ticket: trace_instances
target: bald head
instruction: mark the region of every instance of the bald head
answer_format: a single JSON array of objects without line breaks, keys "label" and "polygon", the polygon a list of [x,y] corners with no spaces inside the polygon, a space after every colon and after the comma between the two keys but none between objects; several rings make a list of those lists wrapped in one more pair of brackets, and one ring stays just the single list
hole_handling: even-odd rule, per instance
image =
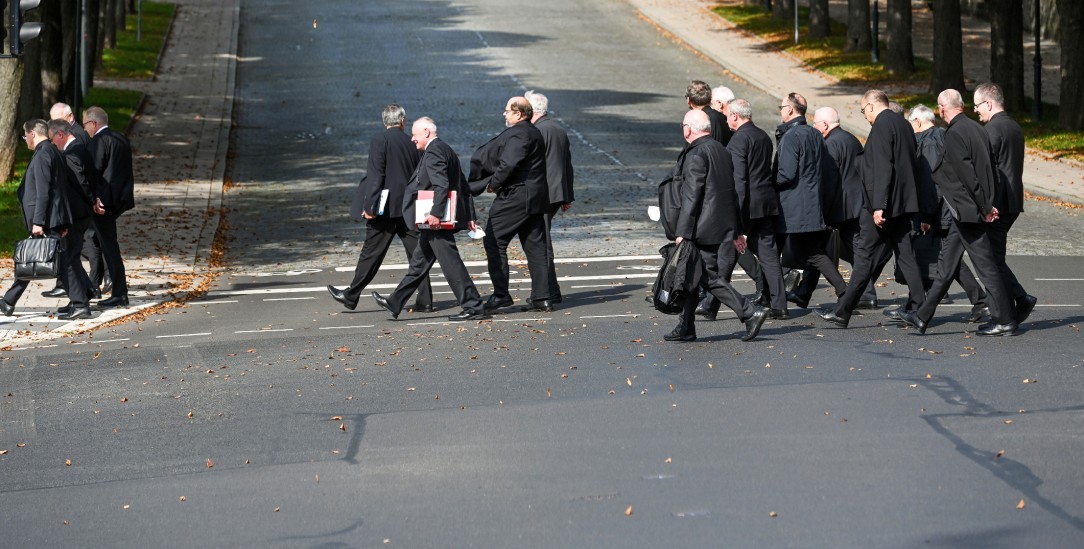
[{"label": "bald head", "polygon": [[831,107],[821,107],[815,111],[813,122],[814,127],[825,137],[834,129],[839,127],[839,116],[837,111]]},{"label": "bald head", "polygon": [[947,122],[951,122],[953,118],[963,112],[964,108],[964,102],[961,94],[956,89],[946,89],[939,94],[937,100],[940,116]]},{"label": "bald head", "polygon": [[424,151],[429,143],[438,136],[437,127],[434,120],[429,117],[421,117],[413,123],[411,131],[411,139],[415,144],[418,150]]},{"label": "bald head", "polygon": [[691,142],[700,137],[710,134],[711,126],[708,116],[702,109],[692,109],[687,112],[683,119],[683,133],[687,142]]}]

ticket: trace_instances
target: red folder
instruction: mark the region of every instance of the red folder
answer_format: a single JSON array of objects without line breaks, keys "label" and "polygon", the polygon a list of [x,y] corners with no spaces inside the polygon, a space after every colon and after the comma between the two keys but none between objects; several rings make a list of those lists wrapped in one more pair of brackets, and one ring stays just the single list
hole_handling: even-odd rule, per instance
[{"label": "red folder", "polygon": [[[417,228],[422,229],[430,229],[431,227],[426,222],[426,218],[432,210],[434,202],[434,192],[430,190],[420,190],[418,194],[415,206],[415,220]],[[456,211],[457,191],[450,191],[446,202],[444,214],[441,218],[441,222],[438,228],[443,229],[454,229],[456,224]]]}]

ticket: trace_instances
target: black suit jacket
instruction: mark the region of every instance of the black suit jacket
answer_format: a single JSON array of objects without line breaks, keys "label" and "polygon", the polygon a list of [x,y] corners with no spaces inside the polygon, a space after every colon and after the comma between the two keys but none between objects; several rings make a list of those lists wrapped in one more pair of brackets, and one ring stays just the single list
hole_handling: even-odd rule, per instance
[{"label": "black suit jacket", "polygon": [[541,134],[545,145],[546,167],[546,174],[549,190],[549,204],[564,204],[574,202],[574,196],[573,185],[574,179],[569,140],[567,134],[555,120],[543,115],[534,124]]},{"label": "black suit jacket", "polygon": [[421,155],[409,136],[399,127],[391,127],[373,137],[369,148],[367,172],[355,191],[350,211],[352,218],[362,219],[364,211],[375,216],[379,211],[379,203],[381,192],[386,189],[390,191],[383,215],[390,218],[403,217],[403,198],[407,185],[418,165]]},{"label": "black suit jacket", "polygon": [[1025,143],[1023,131],[1017,122],[1003,111],[994,115],[984,128],[990,140],[992,157],[999,180],[995,204],[1001,214],[1023,213],[1024,191],[1022,179]]},{"label": "black suit jacket", "polygon": [[450,146],[437,137],[429,142],[417,168],[405,189],[405,194],[402,199],[404,215],[409,215],[408,224],[414,224],[417,192],[423,190],[432,190],[434,194],[434,203],[429,213],[439,218],[443,216],[446,208],[449,193],[453,191],[457,193],[455,230],[466,229],[474,218],[473,201],[458,157]]},{"label": "black suit jacket", "polygon": [[944,167],[935,174],[935,180],[956,217],[960,221],[970,223],[979,223],[984,221],[984,216],[992,210],[997,185],[990,154],[990,147],[987,135],[980,124],[961,113],[953,118],[945,132],[944,139],[945,144]]},{"label": "black suit jacket", "polygon": [[701,246],[714,246],[734,238],[741,230],[737,196],[734,186],[734,169],[730,153],[724,146],[709,135],[705,135],[688,144],[682,154],[684,158],[680,168],[682,177],[680,193],[681,199],[681,208],[676,225],[676,235],[692,241]]},{"label": "black suit jacket", "polygon": [[99,178],[94,166],[94,160],[86,146],[77,139],[70,141],[62,152],[66,168],[66,197],[73,220],[90,216],[93,212],[93,204]]},{"label": "black suit jacket", "polygon": [[839,206],[839,215],[842,219],[829,219],[834,223],[858,218],[865,207],[865,195],[861,178],[859,173],[858,162],[859,158],[862,153],[862,145],[855,136],[839,127],[835,127],[825,138],[825,145],[829,155],[834,162],[839,178],[840,187]]},{"label": "black suit jacket", "polygon": [[127,137],[106,127],[97,132],[93,137],[91,150],[94,160],[94,166],[100,175],[96,197],[101,200],[108,214],[117,215],[134,207],[134,178],[132,166],[132,152]]},{"label": "black suit jacket", "polygon": [[932,225],[941,226],[944,220],[941,196],[934,181],[934,173],[943,165],[944,151],[944,128],[935,126],[914,135],[916,139],[916,188],[923,221]]},{"label": "black suit jacket", "polygon": [[[546,170],[545,146],[541,133],[528,121],[524,120],[506,129],[477,150],[471,160],[470,188],[475,196],[489,189],[496,193],[492,209],[522,210],[523,215],[540,214],[545,212],[550,204]],[[505,203],[510,195],[516,195],[515,203]]]},{"label": "black suit jacket", "polygon": [[779,215],[779,196],[774,184],[774,178],[772,170],[773,146],[770,136],[750,121],[735,130],[727,148],[731,155],[734,168],[734,177],[735,189],[739,200],[741,214],[744,221]]},{"label": "black suit jacket", "polygon": [[91,138],[86,130],[81,125],[78,121],[71,124],[71,133],[81,144],[89,149],[91,142]]},{"label": "black suit jacket", "polygon": [[708,116],[711,128],[710,133],[711,137],[726,147],[732,138],[732,133],[727,122],[727,118],[723,114],[709,106],[706,106],[701,108]]},{"label": "black suit jacket", "polygon": [[72,220],[65,195],[66,175],[64,160],[58,149],[46,139],[37,145],[25,172],[17,193],[22,209],[24,224],[29,234],[35,224],[46,230],[61,228],[70,225]]},{"label": "black suit jacket", "polygon": [[780,137],[778,142],[776,184],[779,191],[781,210],[781,228],[783,233],[797,233],[821,231],[825,229],[825,217],[822,205],[822,170],[825,164],[824,160],[828,155],[823,138],[818,131],[807,124],[804,117],[799,117],[778,127],[777,133]]},{"label": "black suit jacket", "polygon": [[861,157],[862,172],[868,211],[882,210],[885,218],[917,213],[919,209],[915,180],[915,142],[913,129],[903,116],[885,108],[875,119]]}]

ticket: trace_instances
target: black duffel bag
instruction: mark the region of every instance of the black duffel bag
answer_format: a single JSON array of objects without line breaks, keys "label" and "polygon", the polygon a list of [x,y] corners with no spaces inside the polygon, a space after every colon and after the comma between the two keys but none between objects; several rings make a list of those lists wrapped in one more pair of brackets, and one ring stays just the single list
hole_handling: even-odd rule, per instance
[{"label": "black duffel bag", "polygon": [[15,278],[19,280],[31,280],[56,279],[59,273],[59,261],[61,249],[60,240],[57,236],[46,236],[44,237],[32,237],[17,242],[13,254]]}]

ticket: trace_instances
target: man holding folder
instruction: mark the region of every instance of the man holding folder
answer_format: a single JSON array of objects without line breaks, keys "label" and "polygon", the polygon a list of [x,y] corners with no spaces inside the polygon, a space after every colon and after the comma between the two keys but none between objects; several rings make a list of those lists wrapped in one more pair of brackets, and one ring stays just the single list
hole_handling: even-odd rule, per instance
[{"label": "man holding folder", "polygon": [[[430,228],[420,229],[418,244],[411,257],[408,271],[395,290],[387,298],[374,291],[372,295],[377,304],[390,312],[393,318],[397,318],[408,298],[426,278],[434,262],[438,262],[446,280],[463,309],[460,313],[449,316],[450,321],[488,319],[479,293],[472,281],[459,254],[455,241],[454,232],[466,228],[477,229],[469,196],[463,197],[462,192],[466,185],[458,157],[449,145],[438,138],[436,124],[431,118],[423,117],[414,122],[412,129],[412,141],[423,154],[420,165],[411,179],[404,197],[404,211],[406,219],[416,219],[416,195],[424,191],[432,191],[432,205],[424,219],[424,224]],[[456,222],[451,230],[442,228],[441,219],[449,208],[448,204],[453,192],[460,197],[454,204]]]},{"label": "man holding folder", "polygon": [[[405,132],[405,110],[397,104],[391,104],[383,108],[382,117],[386,129],[373,138],[370,144],[367,174],[357,188],[351,207],[351,217],[366,219],[365,241],[360,253],[352,282],[347,288],[341,289],[328,285],[327,289],[332,298],[351,310],[355,309],[362,291],[375,278],[395,235],[403,242],[408,258],[413,254],[418,242],[418,233],[412,218],[404,218],[403,198],[407,185],[419,162],[420,154]],[[434,312],[430,282],[427,275],[418,287],[418,295],[414,310],[418,312]]]}]

